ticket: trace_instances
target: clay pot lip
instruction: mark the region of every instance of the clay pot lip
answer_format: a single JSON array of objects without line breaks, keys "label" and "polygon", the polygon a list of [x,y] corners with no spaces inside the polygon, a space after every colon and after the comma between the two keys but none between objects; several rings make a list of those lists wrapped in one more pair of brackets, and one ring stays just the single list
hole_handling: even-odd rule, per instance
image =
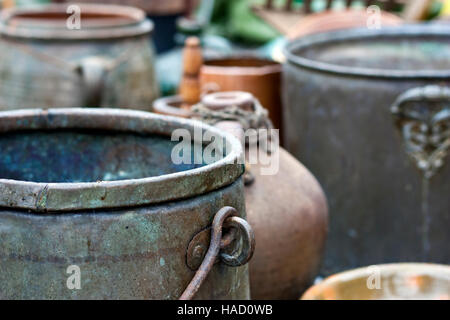
[{"label": "clay pot lip", "polygon": [[365,28],[356,28],[322,33],[309,35],[295,40],[288,43],[284,49],[284,53],[289,63],[296,66],[327,73],[348,76],[355,76],[363,78],[406,79],[446,79],[450,78],[450,69],[446,70],[409,70],[387,69],[359,67],[343,66],[331,63],[321,62],[300,56],[295,53],[299,50],[325,44],[339,43],[341,41],[347,41],[397,37],[401,36],[408,37],[421,37],[425,36],[444,37],[450,40],[450,31],[445,29],[438,25],[415,25],[411,24],[394,27],[388,27],[377,30],[372,30]]},{"label": "clay pot lip", "polygon": [[195,139],[194,129],[202,132],[210,132],[226,139],[228,154],[221,160],[198,168],[164,175],[137,179],[76,183],[42,183],[4,179],[0,179],[0,207],[32,210],[32,213],[61,212],[95,209],[109,209],[147,205],[190,198],[213,191],[231,184],[238,180],[243,173],[243,151],[239,141],[233,136],[199,121],[134,110],[98,108],[70,108],[66,109],[26,109],[0,112],[0,133],[20,130],[99,129],[129,132],[164,135],[170,137],[174,129],[187,129]]},{"label": "clay pot lip", "polygon": [[302,295],[301,300],[314,300],[318,299],[321,293],[328,288],[333,287],[339,284],[352,281],[355,281],[359,279],[366,279],[370,275],[368,271],[370,267],[378,267],[382,275],[390,275],[397,274],[401,272],[417,272],[418,275],[432,275],[450,280],[450,266],[448,265],[425,263],[392,263],[390,264],[385,264],[363,267],[342,272],[332,275],[328,277],[318,284],[311,287]]},{"label": "clay pot lip", "polygon": [[[249,55],[231,55],[215,58],[205,59],[205,60],[201,68],[200,75],[217,75],[240,76],[263,76],[268,74],[281,73],[282,71],[282,65],[275,61],[267,58],[263,58],[253,55],[247,54]],[[227,66],[229,65],[215,65],[224,62],[231,62],[229,63],[237,62],[242,63],[242,61],[248,61],[263,64],[261,65],[251,65],[247,66],[235,65]]]},{"label": "clay pot lip", "polygon": [[[81,14],[95,15],[99,17],[96,22],[93,18],[86,27],[81,19],[81,29],[77,30],[71,30],[66,27],[61,25],[61,19],[67,20],[71,14],[66,13],[68,7],[74,4],[53,4],[35,5],[24,7],[4,9],[0,14],[0,34],[7,37],[18,38],[48,40],[88,40],[111,39],[140,36],[152,33],[154,28],[153,22],[146,18],[145,11],[133,7],[117,5],[91,4],[75,4],[81,8]],[[59,23],[52,22],[51,18],[39,20],[32,16],[39,18],[39,16],[51,15],[55,16],[60,15]],[[13,19],[17,20],[12,23]]]},{"label": "clay pot lip", "polygon": [[157,113],[165,115],[174,116],[185,118],[190,118],[192,114],[189,110],[179,108],[183,101],[181,96],[177,95],[173,96],[164,97],[156,99],[153,103],[153,110]]}]

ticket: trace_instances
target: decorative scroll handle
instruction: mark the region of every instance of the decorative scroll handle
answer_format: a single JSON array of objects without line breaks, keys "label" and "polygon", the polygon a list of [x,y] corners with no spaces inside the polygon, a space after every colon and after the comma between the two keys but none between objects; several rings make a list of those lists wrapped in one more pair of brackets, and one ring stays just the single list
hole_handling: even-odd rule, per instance
[{"label": "decorative scroll handle", "polygon": [[391,107],[391,111],[395,118],[397,126],[403,137],[405,144],[406,153],[412,158],[416,165],[426,178],[431,178],[443,166],[450,148],[450,88],[434,85],[430,86],[415,88],[409,90],[400,95]]},{"label": "decorative scroll handle", "polygon": [[[201,264],[193,278],[181,296],[179,300],[189,300],[193,298],[207,277],[215,263],[217,258],[220,257],[221,262],[233,267],[244,265],[251,259],[255,248],[255,240],[253,231],[249,224],[243,219],[237,216],[237,210],[231,207],[225,207],[217,212],[212,223],[211,238],[209,248]],[[240,233],[242,237],[242,244],[234,248],[231,246],[236,243],[240,243],[237,238]],[[223,229],[230,231],[223,236]],[[231,248],[231,253],[227,250]]]}]

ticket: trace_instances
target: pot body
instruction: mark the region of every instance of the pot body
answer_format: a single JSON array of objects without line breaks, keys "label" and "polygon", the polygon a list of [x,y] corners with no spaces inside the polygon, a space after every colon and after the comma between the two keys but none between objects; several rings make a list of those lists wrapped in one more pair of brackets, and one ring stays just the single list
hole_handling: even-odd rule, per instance
[{"label": "pot body", "polygon": [[200,71],[200,77],[201,87],[218,91],[244,91],[253,94],[269,112],[269,116],[273,123],[275,128],[282,129],[281,80],[281,65],[275,62],[267,60],[251,57],[233,57],[222,59],[212,59],[205,62]]},{"label": "pot body", "polygon": [[[3,35],[0,41],[0,110],[27,108],[115,107],[151,110],[151,103],[159,95],[154,68],[154,54],[148,30],[140,33],[126,32],[133,27],[115,27],[113,22],[112,27],[92,28],[88,25],[82,38],[74,38],[80,30],[66,30],[66,34],[59,34],[55,40],[51,32],[61,32],[59,26],[48,25],[48,32],[42,27],[47,23],[44,18],[34,30],[25,25],[21,34],[16,36],[13,32]],[[89,13],[101,15],[104,8],[108,10],[105,14],[112,15],[117,14],[118,9],[107,6],[85,5]],[[28,36],[27,28],[40,34]],[[65,9],[64,5],[47,7],[49,8]],[[9,28],[6,18],[2,30]],[[142,20],[136,24],[150,24],[149,21]],[[17,12],[26,12],[27,9],[17,9]],[[42,11],[51,10],[44,6]],[[96,33],[104,33],[99,37]],[[94,18],[92,23],[98,22]],[[67,19],[66,15],[60,18]],[[123,31],[123,35],[118,35]]]},{"label": "pot body", "polygon": [[[211,225],[212,220],[217,211],[225,205],[234,207],[245,218],[242,180],[229,186],[196,198],[159,205],[119,210],[108,210],[84,211],[44,216],[6,209],[0,210],[1,238],[0,261],[2,268],[0,275],[0,299],[178,299],[195,274],[186,264],[186,252],[191,239],[198,233]],[[213,269],[197,294],[195,299],[249,299],[248,266],[233,268],[219,263]],[[81,289],[69,289],[67,284],[74,272],[69,266],[77,266],[79,270]]]},{"label": "pot body", "polygon": [[296,299],[312,284],[320,269],[323,256],[328,228],[328,208],[324,194],[317,181],[306,168],[281,147],[279,153],[279,171],[273,175],[262,175],[260,170],[265,166],[258,164],[252,164],[250,169],[255,178],[254,183],[245,187],[245,197],[248,219],[254,230],[258,244],[250,264],[250,282],[252,299]]},{"label": "pot body", "polygon": [[[445,87],[450,85],[450,78],[429,75],[424,79],[412,77],[380,77],[343,74],[316,70],[289,62],[285,69],[284,80],[286,84],[284,95],[286,107],[284,120],[286,124],[285,141],[287,149],[310,169],[324,188],[330,207],[330,232],[325,260],[324,273],[329,274],[358,266],[400,261],[450,263],[448,246],[450,235],[448,228],[450,220],[450,162],[446,154],[445,144],[449,137],[444,134],[438,142],[443,151],[442,165],[433,176],[429,178],[421,169],[410,148],[414,143],[408,135],[408,128],[410,124],[424,128],[435,115],[433,107],[444,112],[449,105],[447,97],[438,106],[421,98],[407,102],[404,106],[422,108],[423,119],[399,119],[391,112],[395,101],[408,90],[434,84]],[[442,125],[445,131],[449,121],[444,117],[436,126],[430,125],[428,130],[437,130]]]},{"label": "pot body", "polygon": [[[144,112],[106,109],[49,109],[0,113],[1,134],[0,139],[2,159],[0,166],[0,242],[0,299],[178,299],[191,281],[198,267],[191,263],[189,247],[204,246],[204,254],[210,243],[209,239],[196,237],[210,227],[218,211],[225,206],[234,207],[240,217],[245,218],[244,188],[241,176],[242,166],[219,161],[204,166],[175,165],[169,162],[172,146],[170,131],[180,128],[195,130],[199,124]],[[201,299],[249,299],[248,266],[232,267],[220,262],[215,264],[194,298]],[[240,147],[237,140],[232,149],[239,153]]]}]

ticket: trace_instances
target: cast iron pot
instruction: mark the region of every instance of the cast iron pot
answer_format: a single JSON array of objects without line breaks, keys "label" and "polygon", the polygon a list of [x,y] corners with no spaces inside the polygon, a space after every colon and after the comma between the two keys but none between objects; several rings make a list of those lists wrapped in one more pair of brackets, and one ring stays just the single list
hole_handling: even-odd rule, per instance
[{"label": "cast iron pot", "polygon": [[[140,111],[105,109],[35,109],[0,112],[0,242],[0,299],[170,299],[191,298],[199,287],[196,299],[249,299],[248,270],[246,264],[255,246],[251,229],[245,221],[245,210],[242,179],[243,167],[238,161],[242,156],[242,149],[235,138],[198,122],[157,115]],[[193,143],[199,147],[195,155],[205,151],[193,130],[225,139],[226,152],[222,158],[210,164],[173,164],[170,154],[177,143],[169,137],[174,129],[186,129],[194,138]],[[77,289],[76,273],[77,268],[80,276]]]},{"label": "cast iron pot", "polygon": [[330,233],[325,261],[325,273],[329,274],[359,266],[400,261],[449,263],[450,221],[450,162],[447,155],[450,143],[450,30],[442,27],[429,27],[419,25],[377,30],[357,29],[306,37],[288,45],[286,52],[288,62],[284,68],[285,140],[287,149],[307,166],[323,186],[330,205]]},{"label": "cast iron pot", "polygon": [[42,107],[119,107],[149,110],[152,102],[158,95],[158,89],[154,74],[153,60],[154,56],[149,36],[153,28],[152,22],[146,19],[144,12],[136,8],[123,6],[79,4],[81,14],[78,19],[78,10],[74,6],[72,11],[67,11],[70,5],[54,4],[3,10],[0,17],[0,110]]}]

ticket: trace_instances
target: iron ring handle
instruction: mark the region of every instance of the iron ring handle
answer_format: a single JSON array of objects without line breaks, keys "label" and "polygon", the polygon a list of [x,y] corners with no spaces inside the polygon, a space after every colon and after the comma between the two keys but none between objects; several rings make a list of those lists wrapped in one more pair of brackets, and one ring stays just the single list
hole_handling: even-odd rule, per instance
[{"label": "iron ring handle", "polygon": [[[212,269],[218,257],[227,265],[235,267],[241,266],[247,263],[252,257],[255,247],[255,239],[253,231],[250,225],[243,219],[238,217],[237,209],[230,207],[224,207],[216,213],[212,224],[210,245],[207,252],[200,266],[196,272],[193,278],[179,299],[180,300],[190,300],[194,297]],[[242,235],[242,240],[243,244],[242,248],[235,248],[231,254],[225,253],[220,251],[230,246],[234,243],[236,233],[232,233],[234,239],[223,237],[223,229],[239,230]]]},{"label": "iron ring handle", "polygon": [[242,248],[237,248],[230,254],[221,251],[220,255],[221,261],[227,265],[232,267],[236,267],[244,265],[249,262],[253,255],[255,247],[255,237],[253,231],[251,227],[247,221],[237,216],[234,216],[227,219],[224,224],[224,228],[234,228],[240,230],[244,240]]}]

